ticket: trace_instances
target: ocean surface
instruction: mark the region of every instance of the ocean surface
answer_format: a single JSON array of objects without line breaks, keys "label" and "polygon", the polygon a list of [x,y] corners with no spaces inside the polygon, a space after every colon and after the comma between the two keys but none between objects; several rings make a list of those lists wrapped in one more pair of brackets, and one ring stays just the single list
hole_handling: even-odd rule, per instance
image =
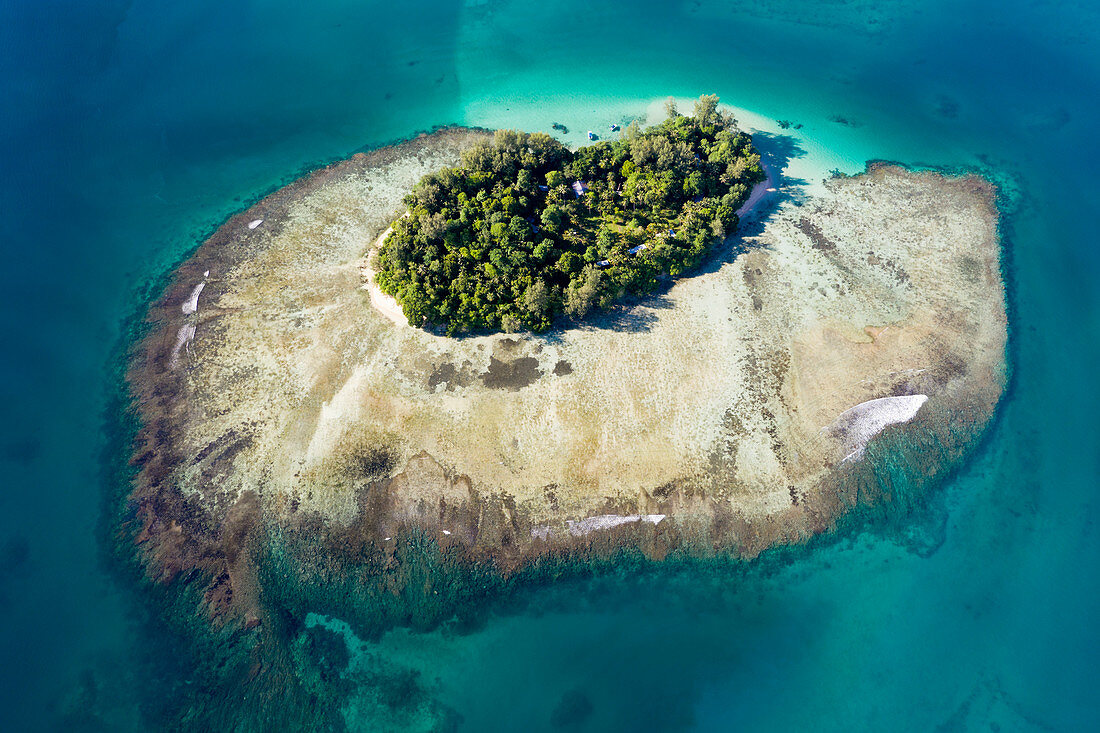
[{"label": "ocean surface", "polygon": [[[448,123],[545,129],[560,120],[574,138],[644,112],[654,100],[713,92],[741,110],[743,123],[774,136],[793,178],[809,190],[832,169],[856,173],[869,158],[947,167],[979,167],[1003,185],[1011,212],[1005,226],[1013,379],[983,446],[916,515],[877,522],[792,558],[768,560],[751,571],[670,569],[536,589],[468,634],[392,632],[377,642],[353,642],[371,662],[414,676],[461,720],[459,730],[936,730],[1100,730],[1100,542],[1096,522],[1100,461],[1097,366],[1100,361],[1100,248],[1096,231],[1100,150],[1100,3],[1068,0],[819,0],[640,2],[332,2],[0,0],[0,484],[0,730],[141,729],[151,685],[141,684],[142,604],[109,569],[103,542],[104,468],[124,330],[163,274],[227,216],[310,167]],[[410,717],[381,724],[351,705],[348,722],[388,729],[418,722]],[[783,131],[778,118],[803,125]]]}]

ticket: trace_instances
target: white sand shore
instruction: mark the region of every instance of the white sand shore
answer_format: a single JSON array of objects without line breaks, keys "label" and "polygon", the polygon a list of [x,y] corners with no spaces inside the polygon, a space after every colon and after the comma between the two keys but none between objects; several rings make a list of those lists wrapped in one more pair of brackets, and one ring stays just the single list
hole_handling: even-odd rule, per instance
[{"label": "white sand shore", "polygon": [[749,217],[764,199],[773,194],[777,191],[777,177],[772,167],[764,163],[760,163],[766,175],[766,179],[755,185],[749,197],[736,213],[739,218],[743,220]]},{"label": "white sand shore", "polygon": [[407,327],[409,323],[400,305],[395,298],[382,292],[376,281],[376,271],[370,266],[370,261],[381,246],[388,234],[393,230],[390,226],[379,236],[369,251],[361,269],[370,298],[371,305],[395,325],[399,327]]}]

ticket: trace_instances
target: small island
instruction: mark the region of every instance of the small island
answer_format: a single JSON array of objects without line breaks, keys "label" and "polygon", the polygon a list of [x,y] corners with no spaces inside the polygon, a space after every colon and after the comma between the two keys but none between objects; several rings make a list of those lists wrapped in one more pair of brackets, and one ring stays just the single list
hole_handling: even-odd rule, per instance
[{"label": "small island", "polygon": [[[300,659],[326,637],[305,619],[335,619],[366,639],[393,628],[475,627],[491,598],[601,567],[633,572],[639,562],[749,562],[770,548],[798,545],[872,511],[907,516],[980,440],[1005,389],[1007,328],[996,190],[982,177],[871,163],[862,174],[831,178],[809,197],[772,175],[745,199],[760,162],[743,135],[704,98],[701,111],[573,153],[539,135],[450,127],[318,169],[233,216],[177,267],[131,348],[127,381],[133,417],[132,482],[113,510],[115,547],[163,602],[166,616],[201,648],[207,682],[194,686],[189,711],[245,700],[264,721],[262,700],[281,699],[297,716],[286,727],[327,730],[344,705],[339,684],[301,675]],[[642,209],[661,164],[624,152],[636,144],[674,150],[688,174]],[[597,308],[667,275],[670,286],[577,324],[576,303]],[[501,182],[471,198],[455,182],[526,154],[542,163],[501,164]],[[774,197],[751,231],[732,238],[731,206],[753,207],[759,194]],[[719,140],[729,144],[725,167],[695,169],[693,149],[709,162]],[[584,197],[546,196],[554,171],[553,185],[588,184]],[[372,280],[372,260],[386,289],[401,297],[412,324]],[[547,288],[544,306],[528,297],[540,281]],[[448,272],[469,282],[452,289]]]},{"label": "small island", "polygon": [[579,321],[594,307],[605,308],[627,295],[642,296],[657,290],[659,280],[680,275],[697,266],[713,245],[738,228],[738,210],[765,175],[749,135],[738,130],[732,116],[719,110],[717,95],[702,95],[695,103],[692,117],[679,115],[671,105],[667,121],[644,130],[634,120],[620,140],[598,142],[573,152],[547,134],[501,130],[463,153],[461,165],[427,174],[405,199],[408,214],[394,224],[378,254],[377,283],[383,292],[396,298],[410,324],[439,327],[449,335],[487,331],[545,331],[560,313]]}]

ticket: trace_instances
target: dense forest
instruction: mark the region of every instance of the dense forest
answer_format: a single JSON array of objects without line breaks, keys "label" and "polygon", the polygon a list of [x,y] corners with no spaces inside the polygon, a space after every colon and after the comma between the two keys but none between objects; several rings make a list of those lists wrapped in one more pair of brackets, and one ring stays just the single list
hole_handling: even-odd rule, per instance
[{"label": "dense forest", "polygon": [[412,325],[441,328],[447,332],[546,330],[560,313],[577,321],[595,307],[605,308],[626,294],[641,295],[657,289],[659,278],[678,276],[699,264],[714,243],[737,229],[737,210],[764,174],[749,136],[736,128],[736,120],[718,109],[718,96],[704,96],[695,102],[692,116],[679,115],[670,100],[668,120],[647,130],[632,122],[617,140],[599,142],[571,151],[547,134],[500,130],[493,138],[466,151],[459,166],[425,176],[405,200],[409,215],[398,220],[378,252],[377,281],[382,291],[396,297]]}]

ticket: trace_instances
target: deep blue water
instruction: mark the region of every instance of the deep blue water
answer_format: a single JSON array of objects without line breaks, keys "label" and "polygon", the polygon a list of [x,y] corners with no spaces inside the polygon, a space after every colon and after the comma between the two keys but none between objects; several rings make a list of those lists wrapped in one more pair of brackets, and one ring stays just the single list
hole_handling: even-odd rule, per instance
[{"label": "deep blue water", "polygon": [[1016,206],[1009,229],[1013,384],[985,445],[913,523],[928,536],[915,552],[896,526],[875,528],[752,578],[684,575],[534,591],[527,611],[495,618],[469,635],[393,633],[373,649],[394,664],[420,671],[438,698],[464,716],[463,731],[545,729],[564,692],[581,689],[594,704],[589,729],[746,730],[1077,730],[1100,729],[1100,541],[1095,526],[1100,444],[1095,366],[1100,360],[1100,255],[1094,226],[1100,159],[1100,7],[1088,2],[703,2],[418,4],[363,2],[83,2],[0,0],[0,299],[0,477],[0,730],[52,729],[63,712],[90,706],[121,727],[133,709],[134,628],[126,598],[105,572],[99,542],[104,409],[114,383],[110,359],[126,319],[147,296],[150,284],[229,214],[306,167],[450,122],[545,128],[557,118],[580,131],[660,97],[718,92],[724,101],[767,117],[800,121],[804,170],[858,170],[869,157],[939,165],[983,165],[1014,186]]}]

